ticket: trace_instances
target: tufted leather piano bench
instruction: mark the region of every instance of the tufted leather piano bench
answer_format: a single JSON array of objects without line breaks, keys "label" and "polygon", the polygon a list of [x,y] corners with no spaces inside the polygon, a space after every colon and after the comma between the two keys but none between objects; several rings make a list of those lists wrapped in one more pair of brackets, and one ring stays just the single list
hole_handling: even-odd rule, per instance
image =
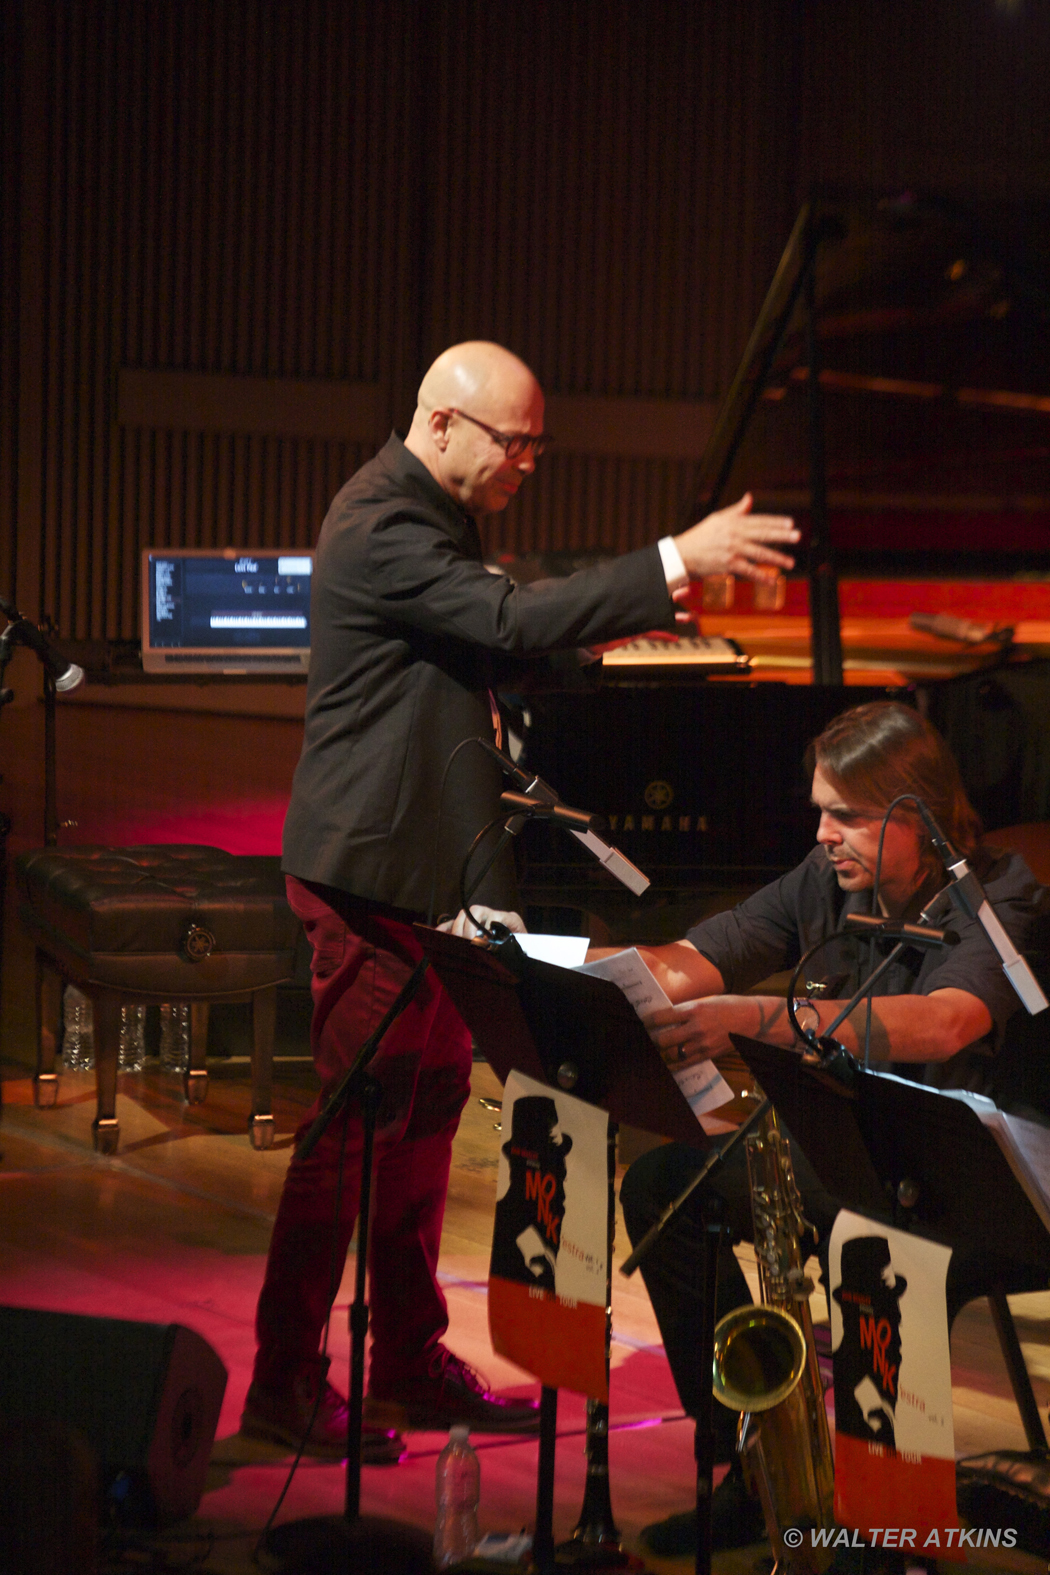
[{"label": "tufted leather piano bench", "polygon": [[189,1102],[202,1102],[207,1091],[206,1048],[209,1004],[250,1000],[253,1020],[251,1139],[257,1149],[269,1147],[273,1140],[272,1073],[277,985],[292,980],[300,924],[288,905],[277,858],[235,855],[204,845],[148,845],[119,848],[93,847],[33,850],[16,859],[21,921],[37,947],[37,1067],[34,1087],[37,1106],[54,1106],[57,1096],[56,1060],[64,983],[74,982],[93,1002],[98,1104],[93,1129],[96,1150],[115,1153],[120,1129],[115,1110],[121,1005],[131,1002],[189,1002],[192,1044],[184,1091]]}]

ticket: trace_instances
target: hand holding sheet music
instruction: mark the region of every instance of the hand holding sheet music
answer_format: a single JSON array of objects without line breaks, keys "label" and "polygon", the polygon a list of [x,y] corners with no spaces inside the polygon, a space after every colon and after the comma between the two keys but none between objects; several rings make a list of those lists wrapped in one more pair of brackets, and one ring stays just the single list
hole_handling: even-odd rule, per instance
[{"label": "hand holding sheet music", "polygon": [[[618,986],[643,1021],[657,1011],[672,1006],[670,1001],[636,948],[631,948],[595,962],[578,966],[576,971],[609,980]],[[670,1069],[680,1090],[697,1118],[729,1102],[733,1097],[733,1090],[722,1077],[713,1061],[704,1060],[693,1064],[680,1067],[671,1064]]]}]

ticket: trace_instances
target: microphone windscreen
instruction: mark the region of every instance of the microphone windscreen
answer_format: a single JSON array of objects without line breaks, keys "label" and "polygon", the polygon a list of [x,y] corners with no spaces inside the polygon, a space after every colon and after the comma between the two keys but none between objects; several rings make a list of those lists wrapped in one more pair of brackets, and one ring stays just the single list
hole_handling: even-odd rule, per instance
[{"label": "microphone windscreen", "polygon": [[85,679],[84,670],[76,664],[70,663],[62,674],[55,679],[55,689],[61,693],[67,693],[78,687]]}]

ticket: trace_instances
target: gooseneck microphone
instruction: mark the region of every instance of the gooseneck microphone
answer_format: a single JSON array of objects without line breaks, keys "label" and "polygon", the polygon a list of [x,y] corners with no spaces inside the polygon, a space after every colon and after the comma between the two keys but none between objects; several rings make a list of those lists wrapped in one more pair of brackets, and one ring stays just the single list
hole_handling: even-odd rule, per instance
[{"label": "gooseneck microphone", "polygon": [[1018,952],[988,900],[981,884],[963,856],[953,846],[924,802],[916,796],[915,801],[936,850],[952,880],[949,890],[953,900],[966,916],[979,922],[999,956],[1008,979],[1022,1003],[1031,1015],[1039,1014],[1050,1004],[1024,957]]},{"label": "gooseneck microphone", "polygon": [[476,741],[500,766],[506,776],[512,780],[519,791],[530,798],[549,804],[557,804],[561,802],[558,794],[536,774],[525,771],[509,756],[488,739],[479,736]]},{"label": "gooseneck microphone", "polygon": [[883,938],[906,942],[919,948],[950,947],[959,944],[960,938],[955,932],[919,923],[905,923],[875,915],[860,913],[850,913],[843,918],[843,932],[866,936],[873,939]]},{"label": "gooseneck microphone", "polygon": [[605,823],[602,817],[571,808],[559,802],[551,803],[537,799],[523,793],[504,791],[501,795],[501,807],[509,811],[517,811],[532,818],[549,819],[565,825],[572,830],[588,832],[598,829],[605,829]]},{"label": "gooseneck microphone", "polygon": [[[608,872],[636,895],[643,893],[651,884],[650,879],[619,851],[602,840],[592,828],[604,826],[604,819],[581,811],[567,810],[556,791],[537,775],[527,772],[488,739],[478,736],[476,741],[500,766],[528,802],[528,809],[508,823],[508,829],[518,832],[527,817],[544,817],[562,821],[572,833],[604,867]],[[515,799],[515,794],[503,794],[504,801]],[[571,823],[569,816],[580,818]]]}]

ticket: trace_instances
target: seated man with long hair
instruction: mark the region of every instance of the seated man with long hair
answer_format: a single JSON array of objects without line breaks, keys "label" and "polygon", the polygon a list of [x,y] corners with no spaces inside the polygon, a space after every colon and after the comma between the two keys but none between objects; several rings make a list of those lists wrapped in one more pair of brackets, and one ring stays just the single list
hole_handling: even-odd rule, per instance
[{"label": "seated man with long hair", "polygon": [[[880,834],[886,809],[901,794],[917,795],[974,870],[996,914],[1019,951],[1050,896],[1019,857],[980,844],[981,822],[966,797],[955,762],[942,738],[918,713],[898,703],[878,702],[853,708],[832,721],[811,747],[812,800],[819,817],[815,848],[799,866],[735,908],[702,921],[679,942],[640,950],[674,1005],[646,1021],[653,1038],[674,1069],[730,1051],[732,1032],[790,1048],[796,1042],[783,997],[746,993],[772,974],[793,967],[811,946],[841,930],[846,914],[870,912]],[[995,1051],[1019,1002],[980,923],[965,917],[951,901],[943,867],[919,812],[907,802],[894,809],[884,836],[877,902],[884,916],[912,923],[925,911],[930,923],[956,932],[956,946],[906,951],[875,985],[870,1037],[871,1059],[925,1083],[994,1094]],[[753,1236],[746,1159],[739,1145],[711,1181],[697,1188],[641,1264],[683,1407],[696,1415],[700,1384],[711,1380],[697,1354],[702,1311],[694,1266],[702,1249],[702,1212],[715,1196],[737,1242]],[[694,1175],[700,1163],[696,1151],[673,1143],[644,1154],[627,1172],[621,1194],[628,1234],[637,1243]],[[735,1452],[735,1414],[715,1406],[716,1458],[732,1466],[712,1500],[714,1546],[742,1546],[763,1536],[762,1511],[744,1487]],[[804,1026],[822,1035],[864,977],[842,947],[842,966],[821,998],[806,1004]],[[825,1238],[840,1205],[827,1194],[796,1144],[791,1154],[806,1217]],[[953,1256],[947,1284],[949,1318],[988,1281],[989,1265],[961,1252]],[[683,1514],[645,1530],[643,1537],[655,1553],[687,1552],[695,1543],[695,1514]],[[719,1255],[716,1319],[751,1297],[728,1241]],[[863,1055],[866,1009],[862,1003],[835,1032],[850,1052]],[[1004,1262],[1000,1281],[1007,1290],[1028,1288],[1024,1266]]]}]

